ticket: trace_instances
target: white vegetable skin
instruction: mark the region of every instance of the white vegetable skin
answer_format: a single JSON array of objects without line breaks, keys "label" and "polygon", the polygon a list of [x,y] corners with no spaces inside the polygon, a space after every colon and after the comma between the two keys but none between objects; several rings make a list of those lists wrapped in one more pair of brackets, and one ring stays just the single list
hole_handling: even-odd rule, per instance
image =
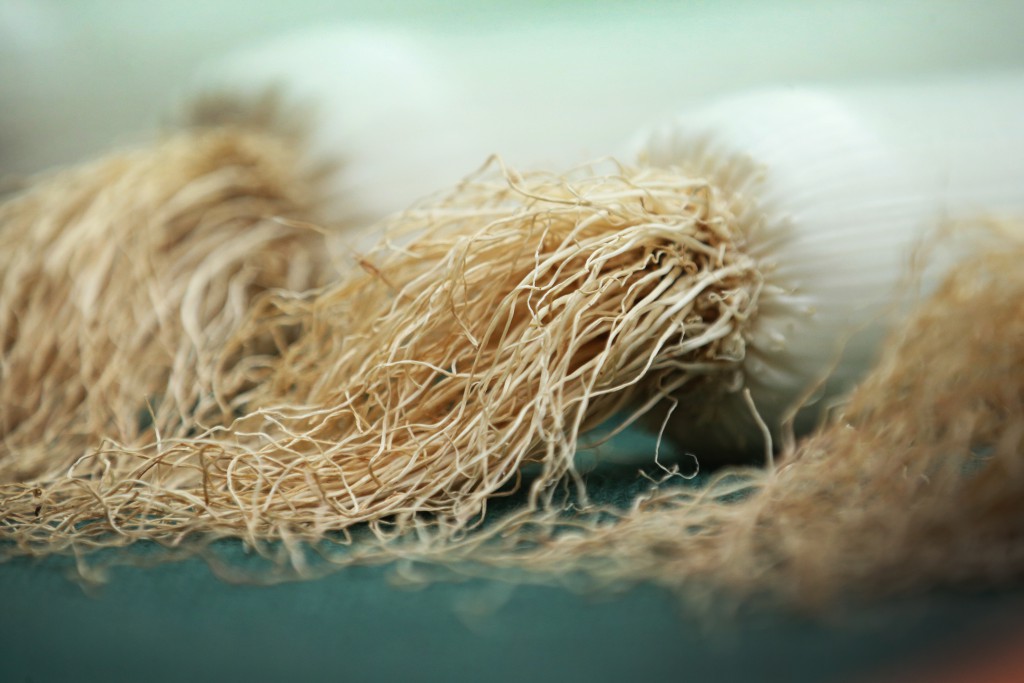
[{"label": "white vegetable skin", "polygon": [[[755,209],[748,236],[749,253],[759,259],[766,281],[759,312],[750,325],[741,386],[749,389],[758,411],[776,435],[786,416],[801,403],[807,404],[797,422],[798,430],[816,419],[829,398],[849,390],[875,357],[880,340],[915,293],[926,293],[963,250],[970,248],[971,233],[935,242],[940,230],[959,221],[1024,216],[1024,75],[1003,74],[950,81],[843,89],[809,88],[773,89],[731,97],[688,114],[642,138],[639,155],[643,163],[678,167],[684,172],[704,176],[724,190],[741,193]],[[677,411],[670,430],[700,451],[756,448],[761,436],[739,392],[710,397],[697,411]],[[913,287],[911,262],[931,244],[933,263],[922,274],[919,288]]]},{"label": "white vegetable skin", "polygon": [[277,95],[284,118],[309,119],[309,166],[336,162],[340,167],[327,186],[326,216],[340,224],[359,227],[401,210],[431,194],[446,191],[497,153],[510,167],[558,170],[619,151],[630,134],[679,110],[680,95],[656,86],[660,79],[651,67],[670,59],[675,63],[685,59],[651,48],[646,55],[629,54],[621,44],[609,55],[599,37],[616,34],[612,24],[595,33],[539,27],[528,31],[488,32],[481,35],[429,33],[392,27],[354,25],[301,32],[230,54],[205,66],[180,97],[186,104],[205,95],[223,94],[243,102],[257,102],[269,91]]},{"label": "white vegetable skin", "polygon": [[211,94],[258,102],[266,93],[274,93],[285,126],[290,118],[308,126],[308,160],[311,168],[325,164],[338,166],[325,189],[327,217],[349,225],[370,223],[456,181],[484,162],[486,146],[480,136],[480,118],[467,109],[460,86],[414,34],[388,29],[348,29],[304,34],[233,54],[206,67],[185,96],[186,101]]}]

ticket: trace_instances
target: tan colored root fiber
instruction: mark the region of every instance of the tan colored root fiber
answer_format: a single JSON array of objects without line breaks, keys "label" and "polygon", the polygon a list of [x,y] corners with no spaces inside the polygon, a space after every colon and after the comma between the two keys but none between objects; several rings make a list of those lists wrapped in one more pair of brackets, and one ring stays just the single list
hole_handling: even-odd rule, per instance
[{"label": "tan colored root fiber", "polygon": [[841,416],[798,446],[775,471],[748,470],[725,474],[701,490],[670,488],[637,501],[633,510],[615,514],[615,522],[578,522],[583,531],[557,535],[565,519],[532,520],[529,534],[512,534],[513,542],[466,554],[489,563],[553,571],[571,565],[609,583],[644,580],[691,592],[702,586],[733,597],[767,594],[807,606],[830,604],[836,599],[919,590],[936,585],[987,585],[1020,579],[1024,572],[1024,268],[1024,242],[1009,236],[960,267],[889,341],[877,366],[855,391]]},{"label": "tan colored root fiber", "polygon": [[[355,258],[353,270],[328,288],[305,293],[271,292],[257,300],[237,330],[203,339],[221,352],[215,362],[203,355],[185,374],[172,373],[173,386],[197,384],[203,393],[189,395],[205,412],[179,400],[178,414],[193,410],[173,432],[163,428],[150,442],[112,438],[106,443],[77,446],[80,459],[70,468],[66,460],[43,476],[21,477],[0,491],[8,504],[6,535],[29,554],[79,546],[117,545],[144,538],[173,543],[186,536],[238,536],[252,543],[283,538],[315,539],[366,521],[382,538],[412,529],[426,519],[444,538],[460,534],[480,520],[491,497],[515,482],[526,462],[540,462],[544,471],[532,490],[531,506],[542,508],[555,483],[575,476],[573,457],[581,434],[625,408],[645,407],[714,367],[733,367],[743,356],[742,325],[754,306],[760,282],[753,261],[742,254],[733,206],[706,185],[666,172],[611,168],[612,175],[518,176],[493,172],[434,204],[402,214],[393,221],[380,248]],[[136,406],[153,393],[134,391]],[[120,312],[110,309],[111,325],[120,324]],[[192,367],[210,374],[193,378]]]},{"label": "tan colored root fiber", "polygon": [[[664,486],[623,510],[586,505],[585,488],[571,461],[584,431],[627,408],[640,414],[660,397],[739,363],[746,319],[755,313],[761,276],[742,250],[747,215],[704,183],[656,170],[614,169],[610,176],[583,172],[569,178],[494,172],[389,222],[386,240],[370,254],[353,255],[351,271],[317,289],[329,276],[322,239],[307,225],[308,201],[287,150],[263,137],[211,131],[58,175],[0,207],[3,349],[0,554],[42,555],[153,540],[166,544],[233,536],[249,542],[339,539],[354,524],[366,521],[377,536],[336,561],[403,556],[553,572],[577,569],[605,582],[652,580],[684,591],[709,585],[739,596],[766,592],[809,604],[850,592],[877,594],[943,583],[1015,579],[1024,571],[1024,269],[1024,246],[1012,236],[961,268],[889,343],[879,365],[857,390],[840,418],[783,456],[777,470],[729,472],[700,489]],[[541,463],[526,509],[474,531],[489,502],[508,491],[527,462]],[[575,481],[585,508],[572,516],[553,503],[554,485]]]},{"label": "tan colored root fiber", "polygon": [[[0,206],[0,337],[2,344],[0,391],[0,483],[36,482],[42,492],[66,477],[72,463],[107,439],[127,445],[149,442],[156,433],[181,436],[205,422],[219,423],[230,417],[213,397],[213,361],[249,311],[254,296],[273,288],[303,289],[323,283],[333,273],[317,233],[288,221],[290,217],[305,216],[313,199],[304,179],[296,175],[293,154],[272,138],[236,132],[185,133],[150,149],[113,155],[103,160],[41,179],[34,187]],[[97,461],[78,472],[84,482],[123,476]],[[5,499],[5,516],[17,514],[18,507]]]}]

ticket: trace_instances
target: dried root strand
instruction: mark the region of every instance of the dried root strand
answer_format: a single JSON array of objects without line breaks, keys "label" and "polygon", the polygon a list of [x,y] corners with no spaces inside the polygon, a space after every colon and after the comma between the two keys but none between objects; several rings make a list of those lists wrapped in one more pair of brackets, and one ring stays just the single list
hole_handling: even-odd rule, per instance
[{"label": "dried root strand", "polygon": [[839,600],[923,590],[936,585],[984,585],[1020,579],[1024,571],[1024,273],[1019,266],[1024,246],[1019,236],[1009,235],[961,265],[927,303],[891,337],[877,366],[854,391],[841,416],[804,440],[776,471],[746,470],[723,473],[704,488],[664,488],[625,511],[603,510],[614,522],[594,516],[575,521],[579,531],[564,535],[565,518],[514,520],[486,543],[481,539],[459,553],[487,564],[556,572],[571,565],[603,584],[653,580],[695,598],[735,599],[764,595],[813,609]]},{"label": "dried root strand", "polygon": [[[556,482],[579,480],[572,463],[581,434],[625,409],[644,410],[689,381],[718,367],[732,368],[743,355],[743,325],[755,306],[761,275],[744,254],[733,205],[705,184],[668,172],[613,167],[603,174],[587,168],[571,176],[521,175],[493,170],[438,201],[403,213],[386,225],[383,241],[334,284],[302,293],[302,283],[250,300],[245,315],[219,319],[233,299],[221,290],[159,301],[171,318],[184,317],[186,305],[202,302],[210,320],[164,331],[175,358],[151,384],[119,384],[134,409],[150,396],[162,399],[154,426],[140,433],[102,421],[88,442],[59,446],[69,454],[37,474],[11,476],[1,493],[10,509],[4,534],[30,554],[83,545],[120,545],[140,538],[175,543],[186,537],[240,537],[254,544],[289,537],[314,541],[364,521],[386,539],[430,520],[441,539],[452,538],[479,522],[490,499],[516,479],[526,462],[540,462],[544,471],[531,490],[531,508],[545,508]],[[201,182],[140,211],[158,234],[167,220],[205,196]],[[211,243],[199,220],[176,243],[201,242],[207,259],[226,253],[273,256],[279,245],[252,241],[252,252]],[[145,242],[138,258],[167,270],[161,291],[187,291],[197,271],[171,265],[164,253],[147,253]],[[95,325],[108,331],[129,325],[112,303]],[[129,374],[132,348],[119,358],[112,377]],[[7,460],[23,461],[12,448]],[[75,270],[63,282],[82,278]]]},{"label": "dried root strand", "polygon": [[[948,582],[1010,580],[1024,573],[1024,281],[1022,240],[1011,236],[962,266],[889,342],[880,361],[836,420],[786,454],[777,469],[725,472],[700,489],[664,486],[636,499],[628,510],[586,505],[586,490],[572,460],[587,430],[617,415],[644,413],[663,398],[742,361],[746,323],[756,312],[762,277],[743,249],[747,208],[705,184],[665,171],[616,167],[583,169],[567,176],[520,175],[494,166],[446,196],[393,217],[376,249],[353,257],[349,271],[335,277],[295,158],[279,143],[254,133],[191,133],[156,147],[61,173],[0,206],[0,430],[0,554],[73,553],[149,540],[172,546],[231,536],[255,545],[279,540],[284,561],[303,571],[303,543],[348,542],[351,527],[362,522],[376,535],[336,560],[339,564],[400,556],[557,573],[573,568],[601,583],[654,581],[689,594],[707,585],[734,597],[765,593],[813,606],[852,593],[876,595]],[[478,530],[490,502],[511,490],[528,463],[540,464],[525,508]],[[584,511],[568,517],[555,501],[556,484],[574,483]]]},{"label": "dried root strand", "polygon": [[253,298],[272,289],[304,289],[324,283],[334,270],[324,255],[322,236],[289,220],[310,213],[315,199],[305,179],[298,174],[293,153],[276,140],[262,135],[223,130],[178,135],[147,149],[122,153],[41,179],[28,190],[0,205],[0,478],[6,534],[27,520],[35,528],[54,527],[57,539],[64,529],[100,516],[116,527],[115,510],[126,504],[105,505],[102,491],[157,467],[158,460],[144,463],[122,457],[127,450],[165,438],[181,438],[205,424],[220,424],[225,418],[223,407],[215,398],[215,369],[225,343],[248,314]]}]

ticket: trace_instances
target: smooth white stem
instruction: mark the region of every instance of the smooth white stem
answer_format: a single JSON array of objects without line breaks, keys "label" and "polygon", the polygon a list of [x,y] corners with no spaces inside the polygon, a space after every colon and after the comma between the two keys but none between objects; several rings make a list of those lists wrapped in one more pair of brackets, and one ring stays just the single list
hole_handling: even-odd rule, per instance
[{"label": "smooth white stem", "polygon": [[[926,293],[981,234],[979,219],[1024,217],[1024,74],[999,75],[878,87],[772,89],[726,98],[641,137],[638,155],[643,162],[706,177],[722,189],[742,196],[752,209],[748,215],[748,252],[759,261],[767,280],[758,315],[752,320],[743,375],[761,416],[774,429],[826,374],[830,380],[811,400],[846,392],[875,357],[881,338],[915,292],[911,262],[932,247],[932,265],[921,273],[920,288]],[[760,436],[739,394],[726,394],[701,411],[677,411],[674,433],[700,436],[714,446],[754,447]],[[939,239],[939,231],[963,220],[968,222],[961,235]],[[817,415],[813,405],[801,417],[805,423]]]}]

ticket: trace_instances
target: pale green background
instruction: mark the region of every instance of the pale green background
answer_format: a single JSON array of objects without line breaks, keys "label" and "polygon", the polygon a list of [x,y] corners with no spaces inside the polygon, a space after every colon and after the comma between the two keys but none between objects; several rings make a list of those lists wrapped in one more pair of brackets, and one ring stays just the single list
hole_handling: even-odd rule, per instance
[{"label": "pale green background", "polygon": [[186,83],[199,65],[235,47],[306,27],[347,22],[413,26],[440,33],[511,31],[534,24],[585,26],[610,40],[632,40],[638,51],[674,48],[694,54],[693,72],[666,75],[666,86],[678,89],[681,103],[696,101],[713,93],[761,84],[877,78],[1024,65],[1024,1],[870,0],[839,2],[800,0],[716,0],[620,2],[573,0],[459,0],[444,2],[417,0],[332,1],[328,0],[0,0],[0,170],[23,173],[94,154],[116,143],[129,142],[164,118],[170,96]]}]

